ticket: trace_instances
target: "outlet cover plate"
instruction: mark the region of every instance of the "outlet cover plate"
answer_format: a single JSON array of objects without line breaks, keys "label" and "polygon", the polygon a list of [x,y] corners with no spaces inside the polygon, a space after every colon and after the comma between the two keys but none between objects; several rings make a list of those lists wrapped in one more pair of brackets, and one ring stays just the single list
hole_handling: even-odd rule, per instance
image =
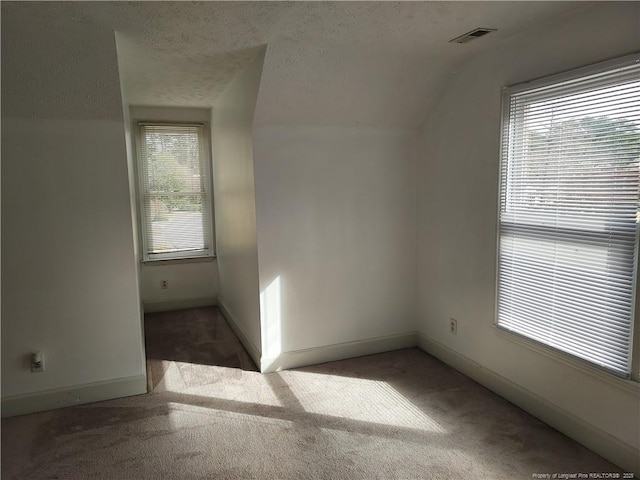
[{"label": "outlet cover plate", "polygon": [[450,318],[450,332],[455,335],[457,334],[457,320],[453,318]]}]

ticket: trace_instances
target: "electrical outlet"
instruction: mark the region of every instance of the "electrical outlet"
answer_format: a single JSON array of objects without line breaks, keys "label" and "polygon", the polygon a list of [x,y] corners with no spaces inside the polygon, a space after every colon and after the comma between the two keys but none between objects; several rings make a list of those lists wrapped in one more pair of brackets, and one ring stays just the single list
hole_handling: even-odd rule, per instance
[{"label": "electrical outlet", "polygon": [[457,320],[453,318],[450,318],[450,332],[455,335],[456,333],[457,335]]},{"label": "electrical outlet", "polygon": [[37,373],[45,371],[44,362],[44,354],[41,352],[33,352],[31,356],[31,373]]},{"label": "electrical outlet", "polygon": [[161,280],[161,289],[167,289],[168,287],[168,281],[166,280]]}]

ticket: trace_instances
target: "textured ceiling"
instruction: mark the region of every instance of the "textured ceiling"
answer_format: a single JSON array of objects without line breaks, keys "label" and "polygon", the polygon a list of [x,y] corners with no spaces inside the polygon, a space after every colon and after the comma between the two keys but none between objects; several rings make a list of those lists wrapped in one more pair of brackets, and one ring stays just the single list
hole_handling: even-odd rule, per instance
[{"label": "textured ceiling", "polygon": [[212,106],[228,84],[254,58],[261,47],[248,48],[226,53],[210,53],[206,55],[197,55],[159,51],[138,42],[136,38],[118,32],[117,37],[118,60],[127,102],[133,105],[156,106],[207,107]]},{"label": "textured ceiling", "polygon": [[[128,102],[135,105],[212,106],[229,82],[251,61],[260,45],[268,44],[256,113],[256,124],[357,125],[393,127],[414,127],[420,125],[451,74],[461,63],[482,51],[509,41],[519,32],[586,7],[582,2],[54,2],[13,4],[12,9],[23,13],[12,17],[25,22],[43,21],[101,27],[117,31],[120,71]],[[465,45],[451,44],[449,40],[476,27],[497,27],[499,32]]]}]

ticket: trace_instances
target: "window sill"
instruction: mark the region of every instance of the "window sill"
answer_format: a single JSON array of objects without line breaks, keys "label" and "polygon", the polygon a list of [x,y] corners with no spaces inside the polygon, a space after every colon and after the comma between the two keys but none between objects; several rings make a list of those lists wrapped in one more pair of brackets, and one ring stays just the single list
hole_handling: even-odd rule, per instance
[{"label": "window sill", "polygon": [[568,354],[564,354],[551,348],[548,348],[539,343],[499,327],[495,323],[492,327],[499,337],[506,339],[528,349],[536,352],[599,380],[606,382],[611,385],[620,389],[636,395],[640,395],[640,383],[635,378],[625,379],[591,366],[587,363],[572,357]]},{"label": "window sill", "polygon": [[177,264],[193,263],[197,263],[212,262],[216,260],[216,255],[210,255],[208,256],[186,257],[145,260],[141,261],[142,264],[146,266],[159,266]]}]

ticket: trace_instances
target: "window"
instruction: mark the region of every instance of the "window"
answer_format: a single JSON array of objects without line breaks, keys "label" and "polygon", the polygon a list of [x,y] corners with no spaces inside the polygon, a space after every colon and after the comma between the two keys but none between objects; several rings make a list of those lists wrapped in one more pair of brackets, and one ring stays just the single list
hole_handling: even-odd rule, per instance
[{"label": "window", "polygon": [[213,256],[212,214],[210,160],[204,125],[164,124],[140,122],[137,131],[137,148],[143,257],[144,261]]},{"label": "window", "polygon": [[634,56],[504,89],[501,158],[497,312],[496,324],[500,327],[576,357],[623,377],[630,376],[635,287],[637,267],[640,142],[640,55]]}]

